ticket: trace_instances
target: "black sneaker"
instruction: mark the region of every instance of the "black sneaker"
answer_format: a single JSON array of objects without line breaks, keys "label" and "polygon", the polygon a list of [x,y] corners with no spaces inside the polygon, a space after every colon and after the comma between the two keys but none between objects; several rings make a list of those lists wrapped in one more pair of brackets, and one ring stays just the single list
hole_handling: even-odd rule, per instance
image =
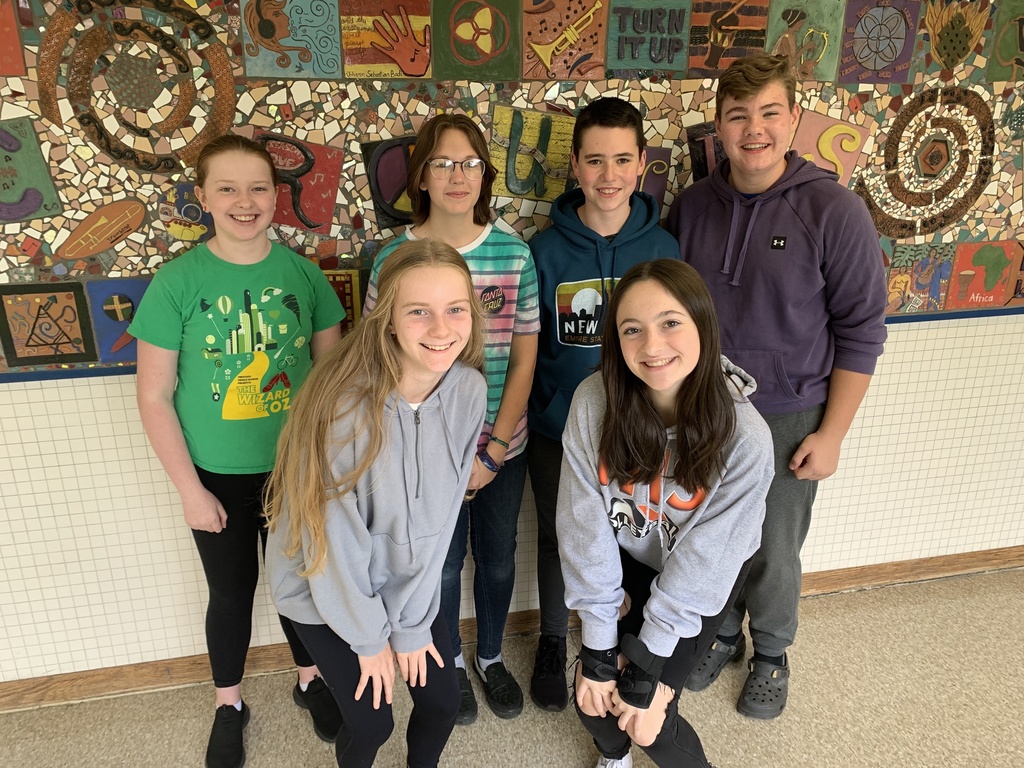
[{"label": "black sneaker", "polygon": [[552,635],[541,635],[539,641],[530,688],[532,700],[539,708],[550,711],[561,711],[566,708],[569,698],[565,677],[566,659],[566,639]]},{"label": "black sneaker", "polygon": [[496,716],[503,719],[512,719],[521,713],[523,708],[523,698],[522,691],[519,685],[501,662],[496,662],[489,665],[486,670],[482,670],[474,654],[474,670],[484,684],[485,696],[489,707]]},{"label": "black sneaker", "polygon": [[328,743],[334,743],[341,728],[342,718],[338,705],[332,693],[321,677],[317,676],[308,684],[306,692],[302,691],[297,682],[293,689],[293,699],[298,706],[309,711],[311,716],[315,733],[322,740]]},{"label": "black sneaker", "polygon": [[460,703],[456,719],[456,725],[468,725],[473,723],[477,719],[478,711],[478,707],[474,692],[466,670],[461,667],[456,667],[456,670],[460,693]]},{"label": "black sneaker", "polygon": [[249,721],[250,711],[246,704],[242,701],[242,710],[238,710],[232,705],[222,705],[216,709],[215,718],[208,744],[205,763],[207,768],[242,768],[246,760],[243,746],[243,730]]}]

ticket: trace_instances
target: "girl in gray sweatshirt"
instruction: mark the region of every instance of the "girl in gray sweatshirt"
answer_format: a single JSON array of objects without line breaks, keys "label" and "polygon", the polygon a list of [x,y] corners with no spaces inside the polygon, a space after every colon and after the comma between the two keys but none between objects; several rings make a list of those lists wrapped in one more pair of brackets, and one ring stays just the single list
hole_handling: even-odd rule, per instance
[{"label": "girl in gray sweatshirt", "polygon": [[576,683],[577,710],[602,755],[597,765],[630,768],[630,743],[639,744],[657,765],[678,768],[708,768],[697,732],[677,712],[677,696],[688,673],[705,652],[735,595],[735,586],[759,544],[767,491],[774,473],[770,430],[747,399],[757,385],[746,373],[721,356],[717,319],[708,289],[693,267],[670,259],[639,264],[626,272],[612,295],[605,324],[600,371],[585,380],[575,392],[562,440],[564,449],[557,513],[557,528],[567,607],[576,610],[582,622],[582,645]]},{"label": "girl in gray sweatshirt", "polygon": [[435,240],[418,240],[398,247],[381,270],[377,305],[361,324],[315,365],[303,397],[298,397],[279,444],[279,460],[269,484],[266,566],[273,599],[280,613],[291,619],[340,707],[343,723],[335,745],[339,766],[370,766],[393,729],[391,706],[396,663],[415,703],[407,733],[410,768],[434,768],[454,726],[459,694],[449,635],[439,612],[441,571],[473,463],[486,408],[486,384],[479,370],[483,360],[482,313],[465,260],[452,248]]}]

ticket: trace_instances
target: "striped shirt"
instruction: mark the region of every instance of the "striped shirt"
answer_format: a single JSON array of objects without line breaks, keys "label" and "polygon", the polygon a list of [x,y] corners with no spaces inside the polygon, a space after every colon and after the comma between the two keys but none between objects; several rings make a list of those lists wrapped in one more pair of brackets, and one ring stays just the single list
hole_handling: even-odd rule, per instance
[{"label": "striped shirt", "polygon": [[[488,222],[478,239],[456,250],[466,259],[486,316],[484,372],[488,387],[488,405],[484,428],[479,443],[480,450],[485,449],[501,402],[507,373],[512,336],[538,334],[540,329],[537,275],[530,250],[522,240],[500,231]],[[387,256],[401,243],[418,239],[407,230],[381,250],[375,259],[366,296],[364,314],[371,311],[376,301],[376,285],[380,269]],[[524,408],[509,444],[506,460],[519,455],[525,447],[527,435],[526,412]]]}]

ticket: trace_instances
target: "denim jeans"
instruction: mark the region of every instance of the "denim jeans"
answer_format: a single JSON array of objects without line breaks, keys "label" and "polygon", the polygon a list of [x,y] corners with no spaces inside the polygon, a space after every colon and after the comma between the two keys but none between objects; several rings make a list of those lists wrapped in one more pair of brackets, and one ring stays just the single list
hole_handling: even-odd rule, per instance
[{"label": "denim jeans", "polygon": [[475,566],[474,597],[478,636],[478,655],[483,659],[492,659],[500,653],[506,620],[515,584],[515,556],[518,518],[523,495],[527,467],[525,453],[507,461],[492,481],[478,492],[474,499],[463,503],[442,573],[441,610],[449,629],[454,656],[461,654],[459,626],[461,599],[461,574],[467,551],[467,540],[471,541]]}]

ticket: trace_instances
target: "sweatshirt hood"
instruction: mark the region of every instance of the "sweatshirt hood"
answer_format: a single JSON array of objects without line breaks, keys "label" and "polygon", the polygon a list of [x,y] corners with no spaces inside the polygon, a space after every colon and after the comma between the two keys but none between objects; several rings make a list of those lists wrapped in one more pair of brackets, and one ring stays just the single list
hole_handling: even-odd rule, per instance
[{"label": "sweatshirt hood", "polygon": [[[739,287],[751,235],[762,205],[779,197],[790,189],[812,181],[827,179],[838,181],[839,175],[821,168],[799,156],[793,149],[786,153],[787,166],[781,178],[769,189],[759,194],[748,197],[734,189],[728,181],[732,165],[728,159],[716,166],[710,178],[712,188],[718,196],[732,211],[721,273],[733,276],[728,284]],[[740,242],[734,265],[733,256],[738,239]]]},{"label": "sweatshirt hood", "polygon": [[741,368],[730,361],[724,354],[720,356],[722,369],[730,380],[738,389],[740,394],[747,399],[757,390],[757,384],[753,377]]}]

